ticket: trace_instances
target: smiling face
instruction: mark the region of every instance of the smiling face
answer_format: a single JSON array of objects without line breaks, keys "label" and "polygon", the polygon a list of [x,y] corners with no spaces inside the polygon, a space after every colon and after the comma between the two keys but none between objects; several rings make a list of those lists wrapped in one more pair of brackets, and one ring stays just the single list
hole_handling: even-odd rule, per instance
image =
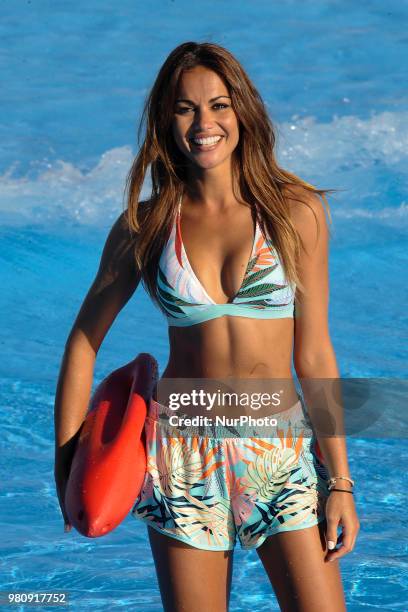
[{"label": "smiling face", "polygon": [[231,100],[227,87],[217,73],[202,66],[198,66],[193,69],[184,71],[180,79],[176,97],[172,127],[176,144],[183,154],[196,165],[203,169],[209,169],[228,162],[239,141],[239,125],[237,117],[231,105]]}]

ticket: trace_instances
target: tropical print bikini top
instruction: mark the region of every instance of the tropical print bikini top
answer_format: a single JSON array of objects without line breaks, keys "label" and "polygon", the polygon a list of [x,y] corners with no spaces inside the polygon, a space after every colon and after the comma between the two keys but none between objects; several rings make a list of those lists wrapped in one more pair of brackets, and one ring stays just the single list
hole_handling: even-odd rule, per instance
[{"label": "tropical print bikini top", "polygon": [[296,285],[287,283],[280,259],[269,238],[264,237],[257,220],[252,250],[241,287],[231,302],[218,304],[210,297],[196,276],[190,264],[182,241],[180,225],[182,196],[181,194],[170,236],[160,256],[157,275],[157,287],[160,306],[168,321],[169,326],[186,327],[227,315],[261,319],[290,318],[294,317],[294,302]]}]

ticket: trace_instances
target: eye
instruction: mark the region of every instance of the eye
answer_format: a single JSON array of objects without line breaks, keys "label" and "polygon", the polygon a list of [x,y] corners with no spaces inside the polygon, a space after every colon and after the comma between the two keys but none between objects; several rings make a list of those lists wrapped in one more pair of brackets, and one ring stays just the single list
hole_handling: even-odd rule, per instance
[{"label": "eye", "polygon": [[[182,106],[178,106],[175,111],[176,113],[181,114],[185,114],[189,111],[194,110],[194,108],[192,107]],[[229,108],[229,105],[224,103],[215,103],[212,108],[218,109],[217,108],[222,110],[226,108]]]},{"label": "eye", "polygon": [[178,113],[183,114],[192,109],[189,107],[177,107],[175,112]]}]

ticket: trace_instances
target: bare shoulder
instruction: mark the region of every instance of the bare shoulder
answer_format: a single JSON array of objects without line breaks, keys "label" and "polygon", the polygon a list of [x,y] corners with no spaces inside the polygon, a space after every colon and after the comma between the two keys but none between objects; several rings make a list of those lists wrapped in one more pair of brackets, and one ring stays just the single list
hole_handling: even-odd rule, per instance
[{"label": "bare shoulder", "polygon": [[127,211],[123,211],[115,220],[108,234],[104,247],[101,260],[101,270],[106,274],[121,270],[123,272],[125,269],[130,267],[132,262],[131,253],[137,241],[137,235],[132,235],[127,218]]},{"label": "bare shoulder", "polygon": [[113,272],[114,270],[123,272],[127,271],[131,273],[135,272],[136,261],[133,254],[140,236],[143,231],[143,223],[149,211],[149,202],[140,202],[138,212],[139,231],[137,232],[131,229],[129,221],[129,210],[127,209],[120,214],[114,222],[110,230],[106,241],[102,258],[103,267],[105,271]]},{"label": "bare shoulder", "polygon": [[[153,204],[151,200],[145,200],[138,203],[137,218],[138,223],[141,229],[152,208]],[[119,217],[117,220],[124,231],[130,232],[130,212],[127,208]]]},{"label": "bare shoulder", "polygon": [[136,259],[134,254],[139,236],[135,232],[131,232],[128,220],[128,212],[125,210],[119,214],[111,226],[107,234],[103,247],[97,272],[91,290],[94,294],[105,290],[109,287],[113,292],[119,286],[133,285],[131,284],[140,277],[140,272],[137,268]]},{"label": "bare shoulder", "polygon": [[316,245],[316,242],[321,238],[327,237],[328,227],[325,208],[321,198],[318,194],[311,192],[301,185],[291,186],[284,188],[283,194],[288,204],[289,213],[291,220],[304,244],[310,246]]}]

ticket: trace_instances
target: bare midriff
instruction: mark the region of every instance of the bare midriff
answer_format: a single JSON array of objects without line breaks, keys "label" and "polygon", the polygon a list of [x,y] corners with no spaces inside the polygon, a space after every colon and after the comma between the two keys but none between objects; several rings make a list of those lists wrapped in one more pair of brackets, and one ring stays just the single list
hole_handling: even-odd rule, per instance
[{"label": "bare midriff", "polygon": [[285,391],[280,409],[285,410],[293,406],[299,399],[295,388],[291,370],[294,330],[294,318],[285,318],[264,320],[233,316],[222,317],[187,327],[169,327],[169,335],[170,349],[169,360],[161,378],[260,379],[259,383],[262,388],[266,386],[270,389],[276,386],[281,388],[280,382],[285,378]]}]

